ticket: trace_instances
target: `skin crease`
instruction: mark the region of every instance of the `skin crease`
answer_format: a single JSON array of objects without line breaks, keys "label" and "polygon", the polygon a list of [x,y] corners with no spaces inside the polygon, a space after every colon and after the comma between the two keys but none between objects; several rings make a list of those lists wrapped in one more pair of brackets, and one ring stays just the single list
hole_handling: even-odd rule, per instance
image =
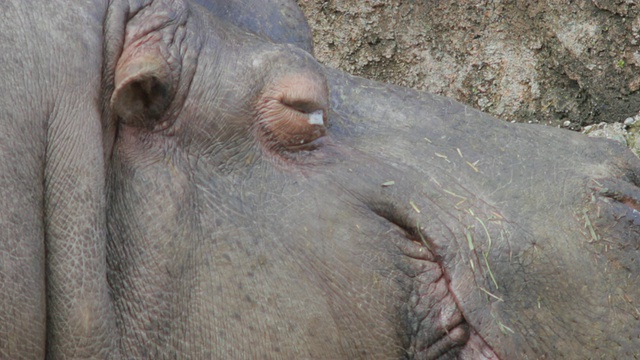
[{"label": "skin crease", "polygon": [[[357,78],[319,65],[312,56],[308,27],[292,3],[209,2],[157,1],[86,1],[79,2],[73,11],[61,11],[62,2],[13,1],[0,4],[0,200],[0,358],[105,358],[162,359],[187,358],[451,359],[632,358],[640,356],[640,339],[637,304],[640,294],[638,191],[640,162],[627,151],[610,142],[548,128],[504,123],[445,98]],[[309,123],[309,114],[322,109],[323,123]],[[272,21],[248,20],[269,13]],[[265,12],[279,4],[288,11]]]}]

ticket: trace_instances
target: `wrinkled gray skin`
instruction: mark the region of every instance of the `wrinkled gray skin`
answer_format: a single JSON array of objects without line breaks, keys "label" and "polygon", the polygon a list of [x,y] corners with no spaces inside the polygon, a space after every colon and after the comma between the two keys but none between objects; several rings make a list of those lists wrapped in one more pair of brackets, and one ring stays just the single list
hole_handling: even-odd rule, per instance
[{"label": "wrinkled gray skin", "polygon": [[639,161],[613,143],[555,129],[504,123],[445,98],[364,80],[322,67],[312,58],[309,30],[292,3],[258,21],[250,21],[282,1],[198,5],[181,1],[80,1],[69,10],[63,1],[1,1],[0,5],[0,358],[226,359],[255,358],[577,359],[632,358],[640,355],[640,220]]}]

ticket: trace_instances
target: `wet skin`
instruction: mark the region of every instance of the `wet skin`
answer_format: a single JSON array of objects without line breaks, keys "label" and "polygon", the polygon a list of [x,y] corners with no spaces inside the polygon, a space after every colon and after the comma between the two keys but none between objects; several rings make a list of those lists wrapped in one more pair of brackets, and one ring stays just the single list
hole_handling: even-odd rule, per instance
[{"label": "wet skin", "polygon": [[[312,56],[309,31],[300,12],[276,0],[253,6],[241,1],[221,3],[203,1],[81,2],[73,12],[60,10],[63,4],[22,1],[0,5],[0,184],[0,358],[295,358],[538,359],[631,358],[640,356],[640,264],[640,162],[628,151],[606,140],[596,140],[558,129],[504,123],[449,99],[353,77],[318,64]],[[268,13],[268,25],[247,20],[265,13],[259,7],[281,4],[289,10]]]}]

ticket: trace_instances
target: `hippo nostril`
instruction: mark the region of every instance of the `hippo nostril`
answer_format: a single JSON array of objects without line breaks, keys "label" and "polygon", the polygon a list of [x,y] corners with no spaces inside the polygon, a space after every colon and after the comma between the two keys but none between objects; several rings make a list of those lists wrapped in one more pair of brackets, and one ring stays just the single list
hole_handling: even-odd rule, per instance
[{"label": "hippo nostril", "polygon": [[626,225],[636,229],[631,231],[638,231],[637,228],[640,224],[640,189],[633,184],[624,181],[607,179],[609,180],[600,180],[594,188],[597,196],[603,198],[611,205],[611,209],[616,217],[615,224],[619,224],[620,219],[626,219]]},{"label": "hippo nostril", "polygon": [[637,199],[632,198],[627,196],[622,196],[619,201],[627,206],[633,210],[634,214],[638,214],[640,211],[640,205]]},{"label": "hippo nostril", "polygon": [[620,183],[609,183],[610,187],[601,187],[596,189],[599,195],[612,199],[620,203],[625,205],[629,208],[635,213],[640,213],[640,190],[636,187],[628,184]]}]

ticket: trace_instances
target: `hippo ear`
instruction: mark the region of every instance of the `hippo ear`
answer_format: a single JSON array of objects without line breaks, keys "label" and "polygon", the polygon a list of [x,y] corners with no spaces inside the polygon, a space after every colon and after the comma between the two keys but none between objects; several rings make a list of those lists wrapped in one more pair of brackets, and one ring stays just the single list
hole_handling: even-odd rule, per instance
[{"label": "hippo ear", "polygon": [[132,126],[153,129],[158,122],[162,119],[171,101],[171,79],[169,67],[161,58],[150,56],[138,55],[120,61],[116,69],[115,78],[115,89],[111,101],[111,108],[120,118],[123,123]]}]

